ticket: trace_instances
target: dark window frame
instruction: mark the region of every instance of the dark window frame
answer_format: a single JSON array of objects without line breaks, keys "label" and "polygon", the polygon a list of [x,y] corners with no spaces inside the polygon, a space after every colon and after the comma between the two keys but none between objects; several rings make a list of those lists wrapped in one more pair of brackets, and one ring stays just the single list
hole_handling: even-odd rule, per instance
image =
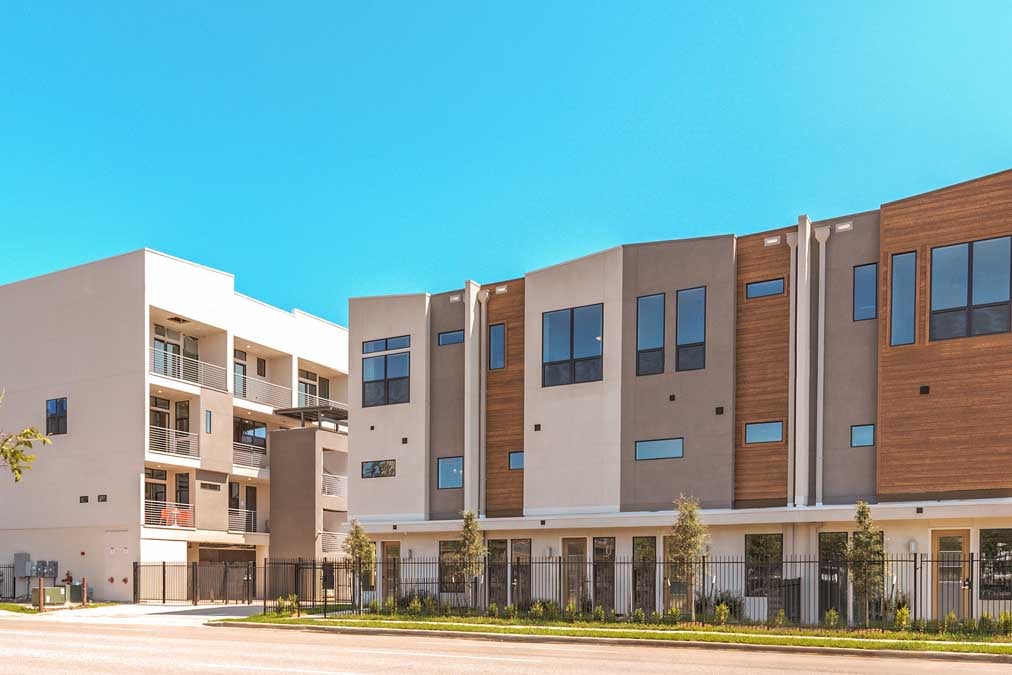
[{"label": "dark window frame", "polygon": [[[463,489],[464,485],[464,459],[463,454],[459,456],[450,456],[437,458],[436,476],[437,478],[437,490],[452,490]],[[440,464],[445,461],[449,461],[450,460],[460,460],[460,485],[442,486],[441,479]]]},{"label": "dark window frame", "polygon": [[[455,329],[457,330],[446,331],[438,333],[437,338],[437,342],[438,346],[450,346],[458,344],[463,344],[464,340],[464,329]],[[444,336],[447,336],[447,341],[444,341]],[[459,340],[455,339],[459,334]],[[451,337],[455,338],[451,341],[449,341]]]},{"label": "dark window frame", "polygon": [[[746,282],[745,287],[745,301],[770,297],[777,297],[785,295],[787,286],[785,277],[775,277],[771,278]],[[780,282],[780,291],[773,293],[763,293],[759,295],[750,295],[749,288],[763,284],[771,283],[772,282]]]},{"label": "dark window frame", "polygon": [[[853,266],[852,271],[852,321],[863,321],[878,319],[878,294],[879,290],[878,283],[878,262],[872,262]],[[874,302],[871,316],[866,316],[858,317],[857,314],[858,305],[857,300],[857,280],[858,270],[870,267],[874,268],[874,287],[873,292]]]},{"label": "dark window frame", "polygon": [[[499,322],[494,324],[490,324],[488,328],[489,332],[488,369],[489,371],[506,369],[507,359],[506,326],[505,322]],[[493,365],[493,329],[502,328],[502,361],[501,365]]]},{"label": "dark window frame", "polygon": [[[697,370],[705,370],[706,364],[706,336],[707,288],[705,285],[685,289],[681,289],[676,292],[676,338],[675,342],[676,346],[676,372],[689,372]],[[677,327],[681,303],[678,297],[683,293],[692,292],[690,291],[703,290],[703,340],[699,342],[680,344]],[[682,368],[682,350],[696,347],[703,347],[703,360],[702,365],[698,368]]]},{"label": "dark window frame", "polygon": [[[990,527],[980,529],[980,567],[979,600],[1012,600],[1012,528]],[[1005,533],[1006,541],[985,541],[987,537],[986,533]],[[1001,550],[1003,543],[1006,548]]]},{"label": "dark window frame", "polygon": [[267,365],[267,360],[261,357],[256,357],[256,369],[258,377],[266,377]]},{"label": "dark window frame", "polygon": [[[743,444],[752,446],[759,445],[771,445],[785,442],[784,427],[784,420],[765,420],[745,423],[743,429]],[[780,436],[779,440],[767,441],[760,441],[750,442],[747,440],[748,436],[748,426],[761,425],[764,424],[780,424]]]},{"label": "dark window frame", "polygon": [[[677,459],[683,459],[685,450],[684,445],[684,437],[672,437],[668,438],[644,439],[634,441],[634,461],[655,461]],[[651,443],[661,441],[680,441],[679,455],[675,456],[655,457],[645,457],[641,458],[639,455],[639,445],[642,443]]]},{"label": "dark window frame", "polygon": [[[560,386],[565,386],[603,381],[604,322],[604,303],[600,302],[542,312],[542,320],[541,324],[542,338],[542,388]],[[591,307],[601,307],[601,354],[596,356],[574,358],[575,332],[575,310]],[[544,358],[545,334],[544,327],[545,315],[566,310],[569,314],[570,327],[569,332],[569,359],[546,362]],[[570,381],[554,384],[547,384],[545,376],[547,368],[562,364],[569,364]],[[576,380],[576,364],[600,360],[601,365],[599,378]]]},{"label": "dark window frame", "polygon": [[[889,347],[897,347],[916,344],[917,338],[917,321],[918,283],[917,279],[918,271],[918,257],[917,250],[894,253],[890,255],[889,302]],[[912,320],[913,332],[910,341],[897,342],[895,336],[896,300],[895,296],[896,258],[909,255],[913,255],[913,296],[911,304],[913,316]]]},{"label": "dark window frame", "polygon": [[[523,471],[525,467],[524,466],[525,459],[523,450],[519,450],[515,451],[508,451],[507,464],[508,471]],[[518,455],[521,457],[520,464],[521,462],[521,466],[516,468],[513,465],[513,457]]]},{"label": "dark window frame", "polygon": [[[1009,267],[1010,295],[1009,300],[977,304],[973,304],[974,270],[974,253],[976,244],[986,242],[1008,239],[1012,251],[1012,236],[1002,236],[935,246],[930,249],[930,267],[927,283],[929,294],[928,310],[929,310],[928,340],[932,342],[1003,334],[1012,331],[1012,321],[1009,322],[1010,330],[981,333],[974,333],[974,325],[975,310],[999,307],[1005,307],[1007,313],[1012,312],[1012,256]],[[933,283],[935,267],[934,255],[937,250],[961,245],[965,245],[967,249],[966,288],[966,304],[955,307],[949,307],[937,310],[933,309]],[[961,312],[966,314],[965,324],[966,330],[965,334],[945,337],[936,337],[933,318],[939,315],[957,314]]]},{"label": "dark window frame", "polygon": [[[66,435],[68,432],[68,397],[61,397],[46,400],[46,433],[48,436],[57,435]],[[50,411],[50,404],[53,404],[54,409],[52,413]]]},{"label": "dark window frame", "polygon": [[[646,376],[665,373],[666,356],[665,352],[666,334],[666,293],[660,292],[636,297],[636,319],[637,333],[636,338],[637,342],[636,351],[636,376]],[[661,299],[661,346],[656,348],[639,349],[639,334],[640,300],[658,297],[658,295]],[[660,369],[644,372],[641,362],[642,355],[650,355],[659,353],[661,357]]]},{"label": "dark window frame", "polygon": [[[396,459],[386,459],[382,460],[366,460],[361,462],[360,473],[362,479],[372,479],[396,477]],[[389,462],[392,469],[390,475],[382,475],[382,473],[375,475],[367,475],[366,470],[366,465],[379,464],[384,464]]]},{"label": "dark window frame", "polygon": [[[373,354],[401,349],[411,349],[410,333],[405,335],[401,335],[371,340],[366,340],[362,342],[362,354]],[[403,340],[407,340],[403,346],[389,346],[390,340]],[[381,345],[381,348],[367,349],[367,345]]]},{"label": "dark window frame", "polygon": [[[389,354],[384,354],[362,357],[363,364],[362,391],[362,407],[376,407],[390,405],[406,404],[411,402],[410,390],[411,366],[411,351],[400,351]],[[384,359],[384,376],[382,380],[366,380],[364,376],[364,362],[368,359],[374,359],[379,358]],[[408,363],[407,371],[409,375],[405,376],[392,378],[388,377],[389,370],[388,365],[389,358],[402,355],[406,356]],[[384,394],[383,403],[366,403],[366,385],[372,383],[383,382]],[[389,395],[391,382],[399,382],[402,381],[407,381],[407,394],[406,399],[392,402],[391,403]]]},{"label": "dark window frame", "polygon": [[[772,587],[776,585],[771,582],[775,579],[780,581],[783,577],[783,533],[751,533],[745,535],[745,597],[769,597]],[[750,558],[749,539],[759,537],[767,537],[779,539],[779,557],[772,554],[763,559]]]},{"label": "dark window frame", "polygon": [[[851,425],[850,430],[851,437],[850,438],[850,448],[875,447],[877,443],[877,433],[876,424],[871,423],[869,424],[865,424]],[[872,430],[872,442],[869,444],[854,445],[854,430],[857,428],[865,428],[870,426]]]}]

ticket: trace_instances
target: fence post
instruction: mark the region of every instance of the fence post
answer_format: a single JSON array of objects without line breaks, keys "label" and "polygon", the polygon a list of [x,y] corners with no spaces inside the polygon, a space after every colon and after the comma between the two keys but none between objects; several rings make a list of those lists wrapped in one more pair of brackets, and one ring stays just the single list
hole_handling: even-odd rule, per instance
[{"label": "fence post", "polygon": [[967,591],[969,595],[968,606],[968,614],[970,618],[975,618],[974,607],[974,596],[975,592],[974,575],[974,554],[971,550],[969,554],[969,574],[967,580]]},{"label": "fence post", "polygon": [[255,594],[255,560],[247,562],[247,605],[250,606]]},{"label": "fence post", "polygon": [[44,583],[44,578],[41,576],[39,576],[38,583],[38,608],[40,613],[44,612],[45,606]]},{"label": "fence post", "polygon": [[[328,591],[326,581],[326,576],[328,567],[327,558],[324,556],[322,567],[322,572],[321,577],[323,582],[322,587],[324,603],[324,611],[323,609],[324,618],[327,618],[328,614]],[[332,584],[336,587],[336,570],[332,570],[331,572],[332,576]]]},{"label": "fence post", "polygon": [[266,614],[267,612],[268,580],[268,559],[265,555],[264,561],[263,580],[263,613]]},{"label": "fence post", "polygon": [[198,563],[195,561],[191,563],[190,577],[191,593],[192,604],[195,606],[199,603],[199,586],[197,582],[198,567]]},{"label": "fence post", "polygon": [[87,592],[88,590],[86,577],[82,577],[82,606],[87,607],[88,602],[87,601]]},{"label": "fence post", "polygon": [[134,562],[133,565],[133,599],[135,604],[140,603],[140,568],[138,562]]},{"label": "fence post", "polygon": [[297,560],[295,573],[296,605],[296,614],[299,619],[301,616],[301,604],[300,600],[301,596],[301,581],[302,559],[300,556]]},{"label": "fence post", "polygon": [[918,597],[919,593],[918,580],[918,575],[917,554],[912,552],[911,557],[912,569],[912,577],[911,608],[912,620],[916,621],[919,618],[918,613]]},{"label": "fence post", "polygon": [[161,567],[161,586],[162,604],[166,604],[166,563],[163,559]]}]

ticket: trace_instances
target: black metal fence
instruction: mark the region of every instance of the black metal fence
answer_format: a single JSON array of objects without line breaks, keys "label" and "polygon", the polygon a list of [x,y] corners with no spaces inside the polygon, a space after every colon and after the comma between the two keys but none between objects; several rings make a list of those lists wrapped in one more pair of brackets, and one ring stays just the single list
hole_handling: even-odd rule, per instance
[{"label": "black metal fence", "polygon": [[455,557],[381,560],[365,568],[346,560],[266,560],[262,569],[264,611],[296,611],[310,613],[349,611],[406,611],[423,614],[484,613],[551,618],[630,618],[714,622],[725,606],[729,621],[749,623],[819,624],[893,626],[899,617],[909,616],[909,622],[994,618],[1008,612],[1012,624],[1012,560],[982,560],[974,555],[934,559],[917,555],[862,562],[795,557],[768,563],[737,558],[709,557],[684,565],[631,558],[588,560],[582,557],[520,558],[509,561],[486,558],[468,565]]},{"label": "black metal fence", "polygon": [[257,566],[253,562],[243,563],[226,562],[218,563],[134,563],[134,602],[183,603],[240,603],[251,604],[254,600],[264,596],[257,582],[260,577]]},{"label": "black metal fence", "polygon": [[16,597],[15,584],[14,565],[0,565],[0,600],[12,600]]}]

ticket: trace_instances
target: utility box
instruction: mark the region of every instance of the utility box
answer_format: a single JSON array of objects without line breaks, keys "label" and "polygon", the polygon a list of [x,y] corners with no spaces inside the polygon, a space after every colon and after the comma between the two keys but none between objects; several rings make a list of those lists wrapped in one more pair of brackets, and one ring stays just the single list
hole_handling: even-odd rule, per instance
[{"label": "utility box", "polygon": [[[65,587],[60,586],[43,587],[46,605],[62,606],[67,602]],[[31,601],[33,606],[38,606],[39,590],[38,586],[33,586],[31,593]]]},{"label": "utility box", "polygon": [[[75,582],[70,587],[70,596],[69,601],[73,604],[81,604],[83,601],[83,588],[81,582]],[[90,588],[89,590],[89,595],[91,595]]]},{"label": "utility box", "polygon": [[14,573],[16,577],[31,577],[33,572],[31,557],[29,553],[14,553]]}]

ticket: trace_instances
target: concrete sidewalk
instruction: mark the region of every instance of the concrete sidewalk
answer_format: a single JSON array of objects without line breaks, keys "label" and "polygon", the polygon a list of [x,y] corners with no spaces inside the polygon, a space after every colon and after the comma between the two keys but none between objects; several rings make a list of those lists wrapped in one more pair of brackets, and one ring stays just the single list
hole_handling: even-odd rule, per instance
[{"label": "concrete sidewalk", "polygon": [[15,618],[41,622],[81,624],[99,624],[201,626],[210,620],[243,618],[262,612],[262,605],[196,605],[117,604],[91,608],[54,611],[41,614],[25,614],[0,612],[0,622]]}]

